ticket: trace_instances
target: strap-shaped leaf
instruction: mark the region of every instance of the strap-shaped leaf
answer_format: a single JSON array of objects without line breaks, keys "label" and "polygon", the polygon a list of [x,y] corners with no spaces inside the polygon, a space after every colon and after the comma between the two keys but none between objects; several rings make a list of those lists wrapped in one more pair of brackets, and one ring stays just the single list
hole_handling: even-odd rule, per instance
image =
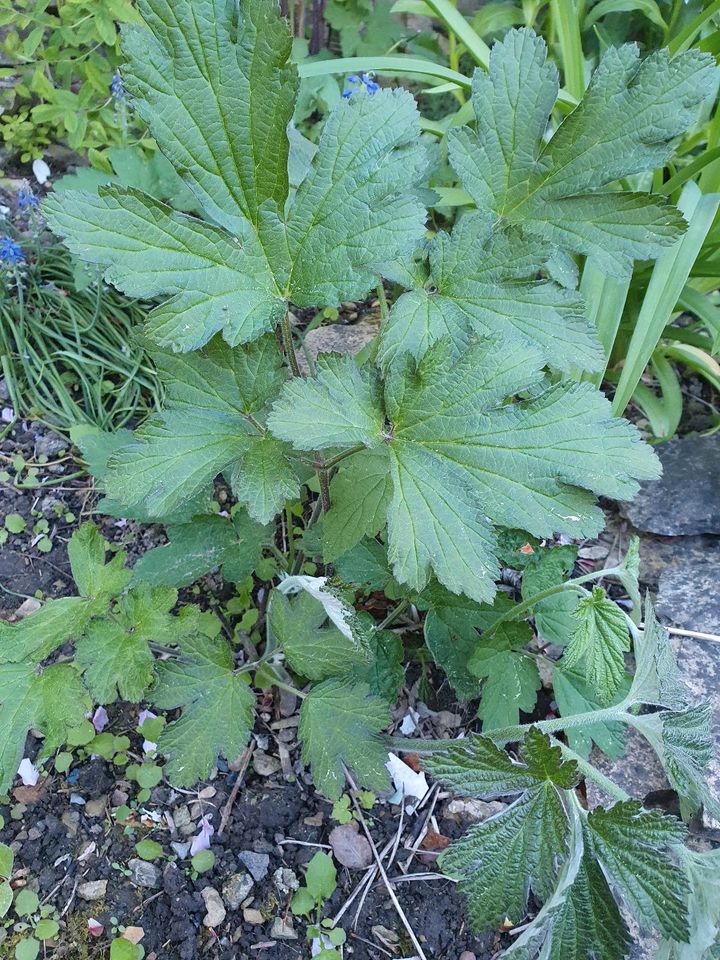
[{"label": "strap-shaped leaf", "polygon": [[233,673],[234,661],[232,652],[223,637],[198,634],[183,639],[180,645],[182,659],[178,661],[166,660],[158,666],[158,682],[153,694],[153,703],[162,709],[184,708],[180,719],[171,723],[164,729],[158,742],[158,750],[169,758],[165,770],[172,783],[181,786],[190,786],[207,777],[220,754],[231,760],[236,759],[246,744],[252,728],[255,700],[251,687],[242,676]]},{"label": "strap-shaped leaf", "polygon": [[[384,417],[373,401],[368,417],[358,430],[357,416],[367,417],[365,401],[358,410],[324,375],[285,387],[268,420],[275,435],[302,449],[326,445],[351,447],[359,442],[376,445],[378,460],[384,454],[393,489],[388,514],[389,556],[397,580],[421,590],[428,581],[431,569],[443,585],[481,601],[492,600],[498,571],[495,538],[489,520],[541,536],[558,531],[591,536],[603,523],[592,497],[581,488],[597,493],[629,499],[637,489],[636,479],[657,476],[658,461],[628,422],[612,418],[608,402],[588,384],[557,386],[524,403],[501,404],[506,396],[534,386],[542,376],[543,357],[532,346],[495,338],[472,345],[459,359],[447,341],[437,341],[416,366],[409,360],[392,366],[384,384]],[[298,423],[296,413],[307,401],[323,411],[323,422]],[[345,360],[344,368],[352,371],[353,361]],[[377,395],[369,385],[363,396]]]},{"label": "strap-shaped leaf", "polygon": [[473,81],[473,96],[478,132],[463,127],[449,134],[450,159],[463,184],[481,210],[490,210],[506,223],[517,223],[526,232],[552,241],[564,250],[595,255],[606,271],[621,275],[629,270],[632,260],[653,258],[683,230],[682,216],[662,199],[644,194],[604,190],[613,181],[663,165],[671,152],[671,142],[694,121],[699,104],[712,91],[714,64],[711,57],[693,50],[670,59],[666,51],[657,52],[641,62],[635,45],[609,49],[603,57],[578,108],[568,116],[548,143],[544,143],[545,127],[559,88],[556,66],[548,60],[544,41],[529,30],[512,30],[492,48],[488,73],[476,69]]},{"label": "strap-shaped leaf", "polygon": [[[280,508],[283,491],[298,489],[282,445],[272,442],[267,449],[259,420],[263,418],[262,410],[284,380],[282,362],[273,337],[268,335],[247,346],[231,349],[218,338],[197,354],[163,354],[157,362],[168,384],[164,411],[146,422],[134,435],[134,441],[114,454],[103,482],[109,496],[123,505],[141,505],[149,514],[160,517],[174,512],[210,489],[213,478],[220,472],[231,468],[234,492],[259,521],[267,521],[271,510]],[[261,449],[261,456],[270,453],[277,461],[260,469],[257,444]],[[251,464],[247,474],[243,468],[243,458],[247,456]]]},{"label": "strap-shaped leaf", "polygon": [[232,236],[219,228],[180,213],[136,191],[113,186],[101,188],[98,195],[73,191],[49,197],[44,209],[51,229],[64,237],[70,250],[83,260],[102,265],[107,280],[132,297],[172,296],[148,315],[146,331],[156,344],[182,352],[199,348],[220,330],[229,344],[247,343],[273,327],[283,315],[284,307],[256,234],[246,223]]},{"label": "strap-shaped leaf", "polygon": [[516,230],[504,232],[493,231],[492,216],[486,211],[464,215],[449,235],[441,231],[429,244],[427,278],[422,286],[402,295],[394,305],[381,331],[378,359],[385,366],[402,352],[408,351],[419,358],[434,341],[448,335],[460,353],[471,337],[514,333],[537,346],[547,363],[559,369],[596,369],[601,360],[601,352],[596,336],[587,323],[581,298],[551,282],[533,279],[551,257],[553,246],[538,238],[526,238]]}]

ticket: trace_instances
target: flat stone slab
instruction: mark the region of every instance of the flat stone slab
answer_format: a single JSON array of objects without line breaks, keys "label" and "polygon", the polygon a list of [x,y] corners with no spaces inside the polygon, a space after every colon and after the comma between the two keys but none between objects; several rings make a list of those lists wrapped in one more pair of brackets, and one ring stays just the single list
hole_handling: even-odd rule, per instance
[{"label": "flat stone slab", "polygon": [[[676,654],[680,675],[692,693],[694,702],[710,701],[713,713],[712,736],[714,746],[713,755],[706,771],[707,780],[711,793],[720,800],[720,643],[681,637],[673,637],[673,644]],[[669,787],[660,763],[651,747],[639,733],[629,729],[625,754],[614,762],[595,749],[591,758],[593,764],[631,795],[642,800],[650,793]],[[607,802],[607,797],[589,780],[586,785],[589,807]],[[717,828],[717,824],[705,814],[706,825]]]},{"label": "flat stone slab", "polygon": [[668,566],[663,570],[659,580],[656,609],[659,616],[679,628],[707,633],[720,634],[720,593],[717,588],[720,583],[720,554],[715,552],[706,556],[697,556],[692,559],[682,558],[676,563]]},{"label": "flat stone slab", "polygon": [[661,535],[676,536],[709,533],[720,534],[720,438],[716,436],[707,437],[690,435],[672,440],[655,448],[663,466],[663,475],[659,480],[643,484],[635,501],[622,505],[623,512],[637,529]]}]

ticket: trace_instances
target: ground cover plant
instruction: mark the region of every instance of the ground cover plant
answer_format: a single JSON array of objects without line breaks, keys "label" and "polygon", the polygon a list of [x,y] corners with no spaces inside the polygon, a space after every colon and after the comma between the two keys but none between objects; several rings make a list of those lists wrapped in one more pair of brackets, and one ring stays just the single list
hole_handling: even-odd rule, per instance
[{"label": "ground cover plant", "polygon": [[[613,190],[613,183],[662,165],[714,86],[714,60],[697,50],[642,59],[631,45],[607,51],[580,103],[546,142],[545,133],[560,85],[543,41],[530,30],[510,31],[473,78],[474,126],[459,126],[449,139],[451,163],[474,204],[448,231],[426,233],[427,180],[433,163],[411,94],[358,79],[328,117],[314,146],[290,126],[298,84],[287,25],[269,0],[227,4],[222,0],[143,0],[144,24],[125,30],[123,80],[134,107],[196,199],[196,216],[181,212],[140,190],[117,183],[50,196],[43,213],[71,250],[128,295],[159,300],[143,330],[165,382],[164,407],[134,432],[75,431],[75,438],[106,497],[100,508],[113,516],[166,523],[169,540],[127,570],[121,555],[106,563],[106,543],[92,524],[80,527],[69,547],[78,596],[52,602],[17,625],[0,624],[1,788],[15,775],[29,728],[44,732],[43,756],[61,747],[94,707],[123,699],[181,712],[157,733],[169,782],[183,787],[207,776],[220,755],[237,758],[251,733],[256,689],[287,688],[302,700],[298,737],[318,791],[338,802],[348,781],[375,792],[388,789],[387,749],[422,751],[428,771],[461,795],[515,800],[450,846],[440,862],[467,895],[475,927],[518,926],[509,956],[624,958],[631,939],[619,905],[662,937],[668,957],[699,956],[718,939],[717,909],[706,905],[717,857],[688,848],[683,820],[641,806],[589,761],[591,744],[617,755],[628,727],[646,737],[664,766],[686,819],[713,802],[702,777],[710,755],[709,707],[693,702],[678,676],[665,633],[639,595],[637,548],[615,567],[573,577],[575,538],[595,536],[604,523],[597,496],[631,500],[640,481],[659,476],[658,460],[633,425],[619,418],[594,384],[571,375],[601,371],[605,356],[578,292],[574,256],[592,256],[608,276],[627,277],[635,260],[653,260],[683,235],[687,222],[663,194]],[[425,648],[462,699],[478,699],[482,734],[451,742],[386,737],[391,707],[403,678],[401,638],[388,627],[412,604],[423,615]],[[323,353],[303,377],[290,310],[336,306],[376,291],[383,313],[379,337],[360,357]],[[187,605],[174,615],[178,588],[219,567],[228,582],[241,583],[254,573],[262,644],[230,645],[216,616]],[[519,723],[535,712],[541,668],[551,671],[559,717]],[[368,592],[381,592],[393,603],[381,620],[361,608]],[[579,786],[594,780],[611,802],[587,811]],[[632,602],[628,613],[598,584],[618,580]],[[214,498],[219,475],[236,502],[228,511]],[[517,591],[500,589],[501,568],[516,571]],[[405,289],[389,307],[383,280]]]}]

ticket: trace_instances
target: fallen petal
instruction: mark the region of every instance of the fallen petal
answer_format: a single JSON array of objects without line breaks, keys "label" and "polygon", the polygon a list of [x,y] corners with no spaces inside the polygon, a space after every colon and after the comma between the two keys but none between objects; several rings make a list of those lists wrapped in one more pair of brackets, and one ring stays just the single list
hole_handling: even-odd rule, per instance
[{"label": "fallen petal", "polygon": [[34,786],[38,783],[39,777],[39,773],[29,758],[24,758],[21,762],[18,769],[18,774],[21,778],[23,785],[30,787]]}]

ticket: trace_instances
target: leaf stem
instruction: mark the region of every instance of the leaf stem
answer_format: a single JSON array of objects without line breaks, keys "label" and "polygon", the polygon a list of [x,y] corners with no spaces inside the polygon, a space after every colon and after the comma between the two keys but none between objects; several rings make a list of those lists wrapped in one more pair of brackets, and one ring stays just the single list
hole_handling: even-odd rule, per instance
[{"label": "leaf stem", "polygon": [[384,320],[388,318],[389,310],[386,296],[382,280],[377,285],[376,290],[380,308],[381,319]]},{"label": "leaf stem", "polygon": [[323,465],[324,469],[328,470],[335,466],[346,458],[358,452],[367,449],[366,445],[361,443],[346,450],[327,461],[324,461]]},{"label": "leaf stem", "polygon": [[625,801],[631,799],[629,795],[613,781],[565,744],[553,737],[552,740],[555,745],[560,747],[564,757],[575,762],[578,768],[587,779],[591,779],[611,798],[618,801]]},{"label": "leaf stem", "polygon": [[390,624],[405,610],[410,606],[410,600],[407,598],[403,598],[396,606],[393,610],[391,610],[381,623],[375,628],[378,630],[383,630]]},{"label": "leaf stem", "polygon": [[611,567],[589,573],[566,581],[548,588],[521,602],[501,616],[486,630],[481,635],[481,639],[486,640],[493,636],[497,630],[503,623],[516,620],[524,613],[543,600],[567,590],[576,589],[587,582],[605,577],[619,574],[619,567]]},{"label": "leaf stem", "polygon": [[290,684],[284,682],[274,677],[273,678],[272,685],[284,690],[304,700],[309,695],[299,690]]},{"label": "leaf stem", "polygon": [[300,377],[301,373],[294,345],[292,331],[288,312],[287,310],[280,323],[282,342],[285,355],[291,369],[293,377]]}]

